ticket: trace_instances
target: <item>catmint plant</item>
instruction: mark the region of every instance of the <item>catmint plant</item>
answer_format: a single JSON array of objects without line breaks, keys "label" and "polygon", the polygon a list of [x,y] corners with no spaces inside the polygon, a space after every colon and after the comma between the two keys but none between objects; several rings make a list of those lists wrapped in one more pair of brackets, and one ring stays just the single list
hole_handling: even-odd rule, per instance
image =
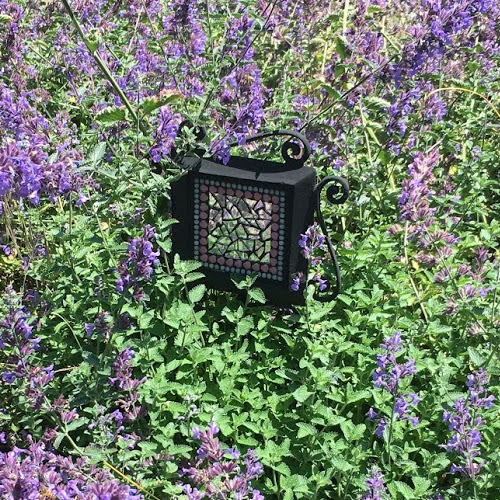
[{"label": "catmint plant", "polygon": [[118,272],[119,276],[116,281],[116,288],[118,292],[124,293],[131,290],[132,296],[135,300],[140,301],[145,298],[145,293],[142,287],[143,283],[150,280],[153,274],[154,268],[159,265],[159,250],[154,250],[152,239],[153,241],[156,237],[155,228],[147,224],[143,230],[143,236],[138,238],[133,238],[128,246],[128,253],[127,258],[119,263],[118,268]]},{"label": "catmint plant", "polygon": [[[326,250],[325,237],[322,233],[318,224],[314,223],[313,225],[309,226],[304,234],[301,234],[301,237],[298,243],[301,255],[308,260],[310,265],[314,270],[312,278],[312,281],[317,283],[319,292],[328,289],[328,281],[324,279],[319,270],[319,269],[323,261],[321,254]],[[291,290],[298,291],[305,278],[304,274],[302,272],[298,272],[292,279]]]},{"label": "catmint plant", "polygon": [[371,474],[365,481],[367,492],[362,496],[360,500],[382,500],[388,497],[386,495],[387,490],[384,481],[384,477],[381,471],[375,466],[373,466]]},{"label": "catmint plant", "polygon": [[215,423],[211,422],[207,430],[202,432],[197,426],[193,430],[193,438],[201,441],[196,460],[191,466],[182,469],[182,475],[189,480],[191,484],[180,482],[179,484],[189,500],[213,499],[230,499],[235,498],[243,500],[264,500],[264,496],[251,486],[251,482],[263,474],[263,469],[254,450],[248,450],[246,454],[242,455],[234,448],[223,449],[217,437],[219,429]]},{"label": "catmint plant", "polygon": [[89,465],[85,459],[81,458],[74,460],[70,457],[66,457],[49,450],[43,442],[35,442],[28,437],[29,445],[26,449],[15,448],[7,453],[0,452],[0,498],[13,499],[33,500],[58,498],[68,500],[141,500],[145,497],[134,489],[113,478],[110,472],[98,468],[94,465]]},{"label": "catmint plant", "polygon": [[43,400],[45,386],[54,379],[54,372],[52,364],[44,367],[40,366],[36,360],[36,353],[40,347],[41,339],[34,336],[34,329],[30,312],[21,302],[19,296],[9,287],[5,297],[7,309],[7,314],[0,321],[0,350],[9,369],[3,371],[1,375],[3,382],[13,385],[18,379],[24,387],[27,399],[34,408],[40,408]]},{"label": "catmint plant", "polygon": [[378,413],[371,407],[367,414],[368,420],[376,422],[376,427],[375,434],[379,437],[384,437],[387,425],[389,425],[388,436],[388,449],[390,446],[393,433],[393,426],[396,421],[409,421],[415,429],[418,424],[418,418],[412,412],[413,408],[418,404],[419,400],[418,394],[403,392],[402,387],[404,380],[416,374],[415,360],[411,359],[405,363],[399,363],[397,358],[404,350],[402,336],[400,332],[396,332],[390,337],[386,338],[380,346],[384,353],[377,355],[377,367],[373,374],[374,387],[382,389],[386,393],[390,394],[392,402],[392,409],[388,418]]},{"label": "catmint plant", "polygon": [[480,459],[481,453],[480,444],[482,440],[481,430],[487,423],[481,411],[492,408],[495,398],[492,394],[488,394],[488,387],[489,377],[486,371],[482,369],[468,375],[466,383],[468,389],[467,398],[459,398],[455,401],[450,410],[445,410],[443,414],[443,421],[448,424],[449,430],[453,432],[451,437],[445,445],[441,445],[447,452],[456,455],[460,460],[459,464],[453,463],[450,469],[450,474],[459,474],[474,481],[486,462]]}]

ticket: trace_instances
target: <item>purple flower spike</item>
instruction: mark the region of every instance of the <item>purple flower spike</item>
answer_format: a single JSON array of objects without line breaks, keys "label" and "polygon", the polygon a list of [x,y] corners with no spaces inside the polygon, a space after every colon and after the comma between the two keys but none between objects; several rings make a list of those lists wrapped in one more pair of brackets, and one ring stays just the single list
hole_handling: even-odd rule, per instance
[{"label": "purple flower spike", "polygon": [[[325,237],[320,232],[320,228],[316,222],[307,229],[305,234],[301,234],[301,238],[298,243],[301,250],[302,255],[307,259],[311,259],[312,255],[317,249],[324,250],[325,242]],[[316,263],[318,266],[321,262],[320,258]]]},{"label": "purple flower spike", "polygon": [[298,272],[292,280],[292,283],[290,287],[291,290],[297,292],[300,288],[303,277],[304,276],[302,272]]},{"label": "purple flower spike", "polygon": [[[414,393],[400,393],[400,387],[403,380],[410,377],[416,373],[415,360],[411,359],[405,363],[398,363],[396,359],[399,353],[404,350],[403,340],[400,332],[395,332],[392,336],[387,338],[381,343],[380,348],[383,349],[383,353],[377,355],[377,367],[373,374],[374,386],[382,389],[390,394],[395,398],[394,403],[394,412],[393,419],[400,420],[409,421],[415,429],[418,423],[418,418],[411,414],[412,408],[418,404],[419,400],[418,394]],[[381,416],[371,407],[367,414],[367,419],[376,422],[377,426],[375,432],[378,437],[383,437],[384,431],[387,425],[387,419]]]},{"label": "purple flower spike", "polygon": [[489,375],[482,369],[467,376],[466,384],[468,391],[468,398],[458,398],[453,405],[451,411],[443,411],[443,421],[447,423],[449,428],[454,433],[445,445],[439,445],[446,449],[447,453],[456,453],[462,460],[461,465],[453,464],[450,470],[451,474],[458,473],[467,478],[475,479],[485,464],[485,460],[479,460],[481,452],[480,445],[482,440],[481,429],[486,423],[479,411],[493,407],[494,395],[487,395],[486,385],[489,381]]},{"label": "purple flower spike", "polygon": [[43,367],[33,363],[33,357],[40,346],[40,338],[33,338],[34,327],[30,325],[31,319],[28,309],[21,304],[21,298],[13,291],[11,287],[7,287],[6,291],[5,302],[7,306],[7,313],[0,321],[0,349],[9,361],[13,368],[1,374],[1,381],[12,385],[17,379],[23,379],[27,399],[33,408],[37,409],[41,406],[44,395],[44,387],[54,378],[53,366]]},{"label": "purple flower spike", "polygon": [[373,466],[371,475],[364,481],[368,489],[367,493],[363,496],[361,500],[381,500],[385,497],[386,489],[384,482],[384,478],[381,472],[378,468]]},{"label": "purple flower spike", "polygon": [[109,382],[110,386],[115,387],[128,394],[126,398],[120,400],[121,417],[127,421],[132,421],[136,419],[145,412],[138,403],[139,395],[137,391],[138,387],[146,381],[146,378],[138,379],[133,378],[132,373],[132,361],[135,355],[133,350],[128,347],[121,351],[113,364],[114,377],[109,377]]},{"label": "purple flower spike", "polygon": [[150,241],[156,237],[155,228],[147,225],[144,228],[142,237],[132,239],[129,244],[127,258],[118,264],[118,272],[119,276],[116,281],[116,289],[120,294],[132,289],[132,296],[139,301],[143,299],[145,294],[142,288],[142,283],[150,281],[155,267],[159,266],[159,250],[154,251],[152,242]]},{"label": "purple flower spike", "polygon": [[197,452],[197,457],[192,465],[182,470],[182,475],[186,477],[192,484],[179,483],[188,498],[199,499],[206,498],[216,500],[223,498],[232,498],[244,500],[265,500],[258,490],[252,489],[250,482],[262,475],[263,471],[262,465],[254,451],[249,449],[243,457],[235,448],[223,449],[216,436],[220,431],[215,422],[211,422],[207,430],[203,431],[194,426],[192,433],[194,438],[202,442]]},{"label": "purple flower spike", "polygon": [[[135,490],[113,478],[110,472],[99,469],[95,466],[88,464],[85,458],[79,458],[75,460],[71,457],[58,455],[51,451],[47,451],[43,442],[35,442],[28,436],[29,446],[25,449],[16,448],[6,453],[0,451],[0,499],[21,499],[26,500],[55,498],[63,500],[91,499],[112,500],[144,500],[144,497]],[[0,433],[0,442],[2,442],[2,433]]]}]

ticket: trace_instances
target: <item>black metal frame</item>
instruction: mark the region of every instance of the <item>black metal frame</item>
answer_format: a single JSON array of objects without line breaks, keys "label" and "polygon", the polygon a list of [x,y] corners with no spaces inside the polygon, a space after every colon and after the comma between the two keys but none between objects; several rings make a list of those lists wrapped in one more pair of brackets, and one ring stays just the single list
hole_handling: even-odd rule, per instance
[{"label": "black metal frame", "polygon": [[[267,280],[259,277],[257,283],[265,292],[270,303],[279,305],[304,303],[303,290],[306,284],[302,284],[298,292],[290,290],[290,268],[297,272],[303,272],[307,277],[308,261],[300,253],[298,244],[300,233],[313,223],[315,213],[319,225],[325,237],[327,249],[332,261],[335,275],[335,285],[329,284],[325,291],[315,293],[314,299],[324,302],[334,299],[341,290],[341,275],[334,247],[328,234],[321,208],[322,192],[326,186],[326,199],[333,204],[341,204],[346,201],[350,189],[345,178],[330,175],[316,185],[314,169],[303,166],[311,154],[310,144],[305,136],[297,132],[288,130],[275,130],[246,137],[243,143],[236,141],[227,144],[230,148],[240,146],[269,137],[282,136],[291,137],[281,146],[281,153],[286,163],[280,163],[232,156],[227,166],[212,159],[200,158],[196,156],[184,156],[181,161],[188,171],[187,175],[181,178],[177,187],[172,193],[173,217],[186,219],[186,213],[193,220],[194,208],[194,178],[210,176],[222,182],[243,182],[249,186],[257,186],[261,183],[278,183],[281,189],[286,195],[286,205],[292,208],[286,211],[285,224],[290,230],[286,237],[285,250],[288,249],[287,259],[283,269],[285,279],[283,283],[271,283]],[[186,222],[183,227],[173,226],[173,240],[179,242],[178,248],[181,258],[190,259],[194,257],[191,249],[194,245],[193,228]],[[204,267],[203,272],[216,287],[224,289],[235,289],[229,275]],[[206,135],[204,128],[196,128],[188,121],[183,121],[179,127],[179,134],[186,128],[191,128],[197,141],[201,141]],[[203,151],[195,149],[193,153],[200,155]],[[175,193],[184,193],[183,197]]]}]

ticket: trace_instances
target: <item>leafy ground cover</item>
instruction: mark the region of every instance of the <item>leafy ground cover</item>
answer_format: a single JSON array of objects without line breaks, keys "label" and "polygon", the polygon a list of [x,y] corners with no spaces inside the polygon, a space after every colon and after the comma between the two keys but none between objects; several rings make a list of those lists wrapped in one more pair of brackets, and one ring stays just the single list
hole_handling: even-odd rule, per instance
[{"label": "leafy ground cover", "polygon": [[[316,499],[496,499],[500,496],[499,455],[499,219],[499,7],[496,0],[337,0],[263,1],[195,0],[63,1],[0,0],[0,311],[0,498],[5,499]],[[171,258],[169,185],[183,173],[178,161],[179,152],[197,149],[227,162],[230,141],[239,140],[242,154],[279,160],[278,143],[244,147],[246,134],[281,128],[300,129],[312,142],[318,178],[337,172],[349,179],[352,194],[341,208],[324,204],[325,221],[336,242],[345,286],[337,300],[322,305],[313,299],[314,290],[332,280],[332,268],[314,227],[297,244],[314,263],[304,307],[278,309],[269,306],[251,278],[238,283],[241,295],[205,289],[197,263]],[[208,129],[208,139],[199,144],[193,131],[183,138],[177,132],[183,119]]]}]

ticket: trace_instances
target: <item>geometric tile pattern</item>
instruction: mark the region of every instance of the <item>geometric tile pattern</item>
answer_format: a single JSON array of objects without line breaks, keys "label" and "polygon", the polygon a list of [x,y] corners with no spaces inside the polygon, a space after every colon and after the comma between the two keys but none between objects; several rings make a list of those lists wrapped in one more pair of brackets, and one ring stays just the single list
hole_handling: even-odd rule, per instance
[{"label": "geometric tile pattern", "polygon": [[285,205],[285,193],[276,189],[252,186],[241,183],[231,183],[210,179],[195,178],[194,191],[195,206],[194,211],[194,257],[206,267],[217,270],[245,274],[257,273],[260,277],[276,280],[283,280],[283,260]]}]

